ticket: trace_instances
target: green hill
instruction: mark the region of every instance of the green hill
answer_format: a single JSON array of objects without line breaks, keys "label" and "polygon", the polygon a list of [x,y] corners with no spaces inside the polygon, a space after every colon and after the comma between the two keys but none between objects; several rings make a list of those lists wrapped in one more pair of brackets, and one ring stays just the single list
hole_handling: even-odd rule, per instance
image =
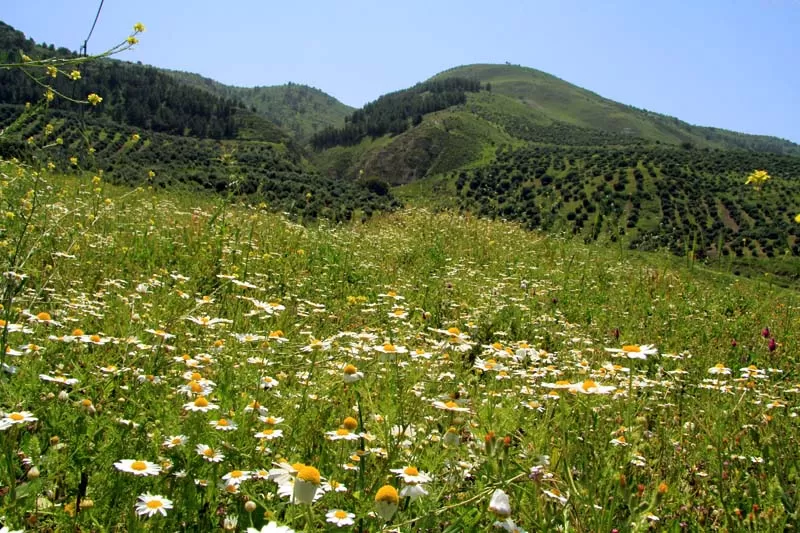
[{"label": "green hill", "polygon": [[546,123],[558,122],[628,136],[672,144],[691,143],[699,147],[714,147],[800,155],[800,145],[774,137],[745,134],[716,128],[691,125],[676,118],[625,105],[605,98],[546,73],[531,68],[509,65],[478,64],[453,68],[434,76],[431,80],[439,80],[453,77],[473,79],[490,85],[492,93],[512,98],[534,110],[535,122]]},{"label": "green hill", "polygon": [[280,127],[292,133],[299,142],[306,142],[315,133],[327,127],[340,127],[344,125],[344,118],[355,110],[340,102],[331,96],[318,89],[304,85],[291,83],[285,85],[247,88],[243,87],[228,86],[197,74],[166,70],[162,70],[184,83],[208,91],[218,96],[235,99]]}]

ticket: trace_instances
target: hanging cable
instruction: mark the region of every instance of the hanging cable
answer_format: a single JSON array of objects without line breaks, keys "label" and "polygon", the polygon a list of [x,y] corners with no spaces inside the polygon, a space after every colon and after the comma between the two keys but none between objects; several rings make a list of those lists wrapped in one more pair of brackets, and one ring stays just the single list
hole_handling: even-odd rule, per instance
[{"label": "hanging cable", "polygon": [[94,30],[97,22],[105,0],[101,0],[93,23],[89,33],[83,44],[82,49],[81,47],[81,52],[84,57],[88,55],[87,52],[87,48],[88,42],[91,37]]}]

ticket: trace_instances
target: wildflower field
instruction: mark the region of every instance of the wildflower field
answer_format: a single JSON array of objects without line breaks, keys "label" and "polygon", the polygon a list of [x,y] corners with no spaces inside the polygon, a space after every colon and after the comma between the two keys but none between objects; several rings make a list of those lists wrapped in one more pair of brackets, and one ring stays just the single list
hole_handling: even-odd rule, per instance
[{"label": "wildflower field", "polygon": [[798,519],[798,294],[761,280],[742,280],[681,263],[671,256],[639,254],[526,231],[511,224],[409,209],[357,224],[300,226],[261,207],[237,205],[224,198],[109,186],[98,177],[66,177],[0,162],[3,372],[0,378],[0,519],[7,530],[62,531],[288,531],[293,530],[506,531],[791,530]]}]

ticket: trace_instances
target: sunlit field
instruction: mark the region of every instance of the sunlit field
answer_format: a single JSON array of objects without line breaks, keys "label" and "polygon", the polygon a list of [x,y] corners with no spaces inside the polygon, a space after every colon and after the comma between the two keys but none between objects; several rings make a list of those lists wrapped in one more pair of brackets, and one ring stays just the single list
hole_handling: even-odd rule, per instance
[{"label": "sunlit field", "polygon": [[3,371],[0,380],[0,521],[10,530],[67,531],[285,531],[294,530],[505,531],[790,530],[798,520],[798,293],[772,286],[769,279],[741,280],[660,254],[642,254],[529,232],[511,224],[412,210],[374,217],[365,224],[301,226],[263,206],[238,205],[225,198],[108,186],[98,177],[64,177],[0,162],[3,276],[2,309]]}]

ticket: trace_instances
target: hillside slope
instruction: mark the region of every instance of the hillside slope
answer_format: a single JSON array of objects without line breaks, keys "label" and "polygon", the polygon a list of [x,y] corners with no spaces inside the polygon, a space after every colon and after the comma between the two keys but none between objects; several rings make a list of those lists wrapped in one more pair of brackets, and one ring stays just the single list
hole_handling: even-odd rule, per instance
[{"label": "hillside slope", "polygon": [[333,97],[318,89],[301,84],[289,83],[277,86],[241,87],[226,85],[197,74],[167,70],[162,71],[188,85],[208,91],[218,96],[234,99],[242,103],[248,108],[262,115],[278,126],[292,133],[299,142],[307,142],[311,136],[327,127],[343,127],[346,118],[354,109],[342,103]]},{"label": "hillside slope", "polygon": [[478,64],[453,68],[436,75],[431,80],[446,79],[452,77],[475,79],[485,84],[490,83],[492,93],[513,98],[531,108],[542,118],[582,127],[672,144],[691,143],[700,147],[712,147],[800,155],[800,145],[775,137],[745,134],[717,128],[691,125],[676,118],[622,104],[603,97],[536,69],[512,65]]}]

